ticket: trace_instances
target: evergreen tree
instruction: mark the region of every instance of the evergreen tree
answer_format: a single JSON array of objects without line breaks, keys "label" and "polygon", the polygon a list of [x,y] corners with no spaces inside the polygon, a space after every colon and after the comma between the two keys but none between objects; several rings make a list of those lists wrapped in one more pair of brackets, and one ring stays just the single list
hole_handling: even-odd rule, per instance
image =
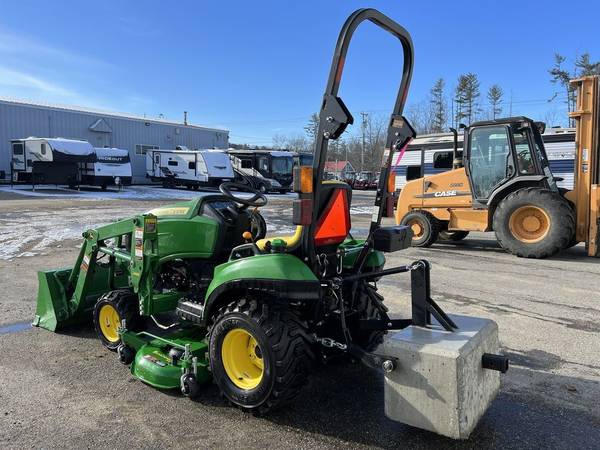
[{"label": "evergreen tree", "polygon": [[548,71],[551,76],[551,82],[559,85],[564,89],[567,95],[567,106],[569,112],[573,111],[575,104],[575,90],[571,86],[569,82],[571,78],[574,78],[574,74],[572,74],[567,70],[562,67],[567,58],[556,52],[554,66]]},{"label": "evergreen tree", "polygon": [[479,88],[480,84],[477,75],[473,73],[467,73],[459,76],[455,94],[455,101],[457,106],[456,117],[456,122],[458,123],[465,118],[469,125],[475,120],[480,111],[478,100],[480,96],[480,92]]},{"label": "evergreen tree", "polygon": [[435,83],[430,92],[431,96],[430,103],[432,111],[432,116],[431,131],[435,133],[439,133],[444,131],[447,120],[447,114],[444,93],[445,82],[443,78],[439,78]]},{"label": "evergreen tree", "polygon": [[489,89],[487,95],[488,100],[491,107],[492,119],[496,119],[500,115],[502,111],[502,107],[500,106],[503,94],[503,91],[499,85],[493,84]]},{"label": "evergreen tree", "polygon": [[592,62],[590,59],[590,55],[586,52],[580,56],[576,59],[575,64],[576,70],[579,69],[577,75],[581,77],[585,76],[596,75],[600,75],[600,62]]}]

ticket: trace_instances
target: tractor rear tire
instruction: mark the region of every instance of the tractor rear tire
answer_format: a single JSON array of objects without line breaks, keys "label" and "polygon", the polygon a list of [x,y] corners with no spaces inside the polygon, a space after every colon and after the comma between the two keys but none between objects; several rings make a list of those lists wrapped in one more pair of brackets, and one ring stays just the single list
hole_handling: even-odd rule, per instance
[{"label": "tractor rear tire", "polygon": [[116,351],[121,343],[118,331],[119,327],[124,319],[128,329],[133,330],[137,330],[140,320],[137,296],[129,290],[122,289],[108,292],[99,298],[94,308],[93,317],[93,321],[96,332],[103,345],[112,351]]},{"label": "tractor rear tire", "polygon": [[[376,288],[365,282],[358,285],[357,294],[357,304],[356,308],[358,313],[358,319],[363,320],[372,319],[381,320],[387,317],[387,308],[383,303],[383,297],[376,292]],[[351,335],[353,342],[368,352],[374,351],[383,341],[383,337],[387,331],[379,330],[371,331],[351,330]]]},{"label": "tractor rear tire", "polygon": [[415,210],[406,214],[401,221],[401,225],[410,226],[413,232],[412,247],[429,247],[436,242],[439,236],[440,228],[440,222],[429,212],[421,210]]},{"label": "tractor rear tire", "polygon": [[242,409],[254,413],[263,414],[288,403],[298,396],[307,379],[314,357],[311,347],[311,342],[306,326],[295,313],[287,309],[277,309],[268,304],[252,300],[242,299],[231,303],[220,309],[215,318],[209,334],[209,357],[213,378],[224,396],[231,402]]},{"label": "tractor rear tire", "polygon": [[469,235],[469,231],[455,231],[441,230],[439,233],[439,238],[441,241],[450,242],[456,242],[460,241],[464,239]]},{"label": "tractor rear tire", "polygon": [[535,258],[547,258],[568,247],[573,238],[575,230],[575,221],[574,212],[568,201],[558,194],[546,189],[534,188],[526,188],[514,192],[510,194],[500,202],[493,215],[493,227],[497,238],[502,248],[520,257]]}]

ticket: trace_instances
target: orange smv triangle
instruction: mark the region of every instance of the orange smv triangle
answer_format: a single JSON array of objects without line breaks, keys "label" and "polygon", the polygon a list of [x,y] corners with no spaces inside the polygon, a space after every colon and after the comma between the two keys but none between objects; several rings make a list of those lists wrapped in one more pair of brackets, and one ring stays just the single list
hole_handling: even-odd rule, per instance
[{"label": "orange smv triangle", "polygon": [[346,238],[350,230],[350,221],[347,194],[341,189],[337,189],[320,219],[315,234],[315,245],[319,246],[340,243]]}]

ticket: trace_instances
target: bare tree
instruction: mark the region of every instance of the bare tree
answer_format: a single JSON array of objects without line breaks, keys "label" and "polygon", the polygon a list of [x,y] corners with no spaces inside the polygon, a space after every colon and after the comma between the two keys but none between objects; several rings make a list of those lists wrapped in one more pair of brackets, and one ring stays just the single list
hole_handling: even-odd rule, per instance
[{"label": "bare tree", "polygon": [[420,102],[411,104],[407,107],[406,112],[406,116],[411,124],[414,128],[418,134],[426,134],[431,132],[431,109],[425,100]]},{"label": "bare tree", "polygon": [[503,91],[499,85],[495,84],[488,89],[487,96],[491,109],[492,119],[496,120],[496,117],[500,115],[502,111],[502,107],[500,106],[503,95]]}]

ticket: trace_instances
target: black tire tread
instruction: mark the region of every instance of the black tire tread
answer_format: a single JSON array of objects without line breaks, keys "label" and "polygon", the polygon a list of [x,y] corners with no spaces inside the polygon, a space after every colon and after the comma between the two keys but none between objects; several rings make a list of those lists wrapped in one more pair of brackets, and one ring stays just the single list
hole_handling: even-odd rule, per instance
[{"label": "black tire tread", "polygon": [[460,230],[455,231],[441,230],[439,234],[439,240],[447,242],[458,242],[466,238],[469,234],[469,232]]},{"label": "black tire tread", "polygon": [[[375,319],[379,320],[386,316],[388,309],[383,303],[384,298],[377,292],[375,287],[367,283],[363,283],[358,286],[357,299],[358,301],[356,307],[359,319]],[[352,333],[352,338],[355,343],[362,347],[365,351],[370,352],[376,349],[383,341],[383,337],[388,332],[381,330],[357,332]]]},{"label": "black tire tread", "polygon": [[135,330],[138,328],[140,316],[137,295],[128,289],[117,289],[106,293],[99,297],[94,308],[94,327],[97,334],[104,346],[115,352],[121,342],[109,343],[101,338],[103,335],[97,319],[99,307],[103,304],[110,303],[117,311],[121,320],[125,319],[128,329]]},{"label": "black tire tread", "polygon": [[[269,396],[263,403],[255,407],[248,407],[231,402],[242,409],[253,413],[264,414],[291,402],[298,396],[306,383],[309,372],[315,357],[311,347],[313,340],[308,333],[306,324],[292,311],[287,308],[276,308],[265,302],[259,302],[253,299],[242,299],[232,302],[219,309],[212,322],[213,325],[227,315],[233,313],[243,314],[260,326],[267,337],[275,358],[274,384]],[[209,328],[209,334],[212,334],[212,324]]]},{"label": "black tire tread", "polygon": [[429,225],[430,232],[426,239],[421,243],[417,245],[413,244],[413,246],[420,247],[429,247],[433,244],[438,240],[439,234],[441,228],[441,224],[439,220],[434,217],[431,213],[425,210],[413,210],[406,214],[402,220],[401,224],[406,224],[411,216],[415,216],[420,215],[422,220],[426,221]]}]

